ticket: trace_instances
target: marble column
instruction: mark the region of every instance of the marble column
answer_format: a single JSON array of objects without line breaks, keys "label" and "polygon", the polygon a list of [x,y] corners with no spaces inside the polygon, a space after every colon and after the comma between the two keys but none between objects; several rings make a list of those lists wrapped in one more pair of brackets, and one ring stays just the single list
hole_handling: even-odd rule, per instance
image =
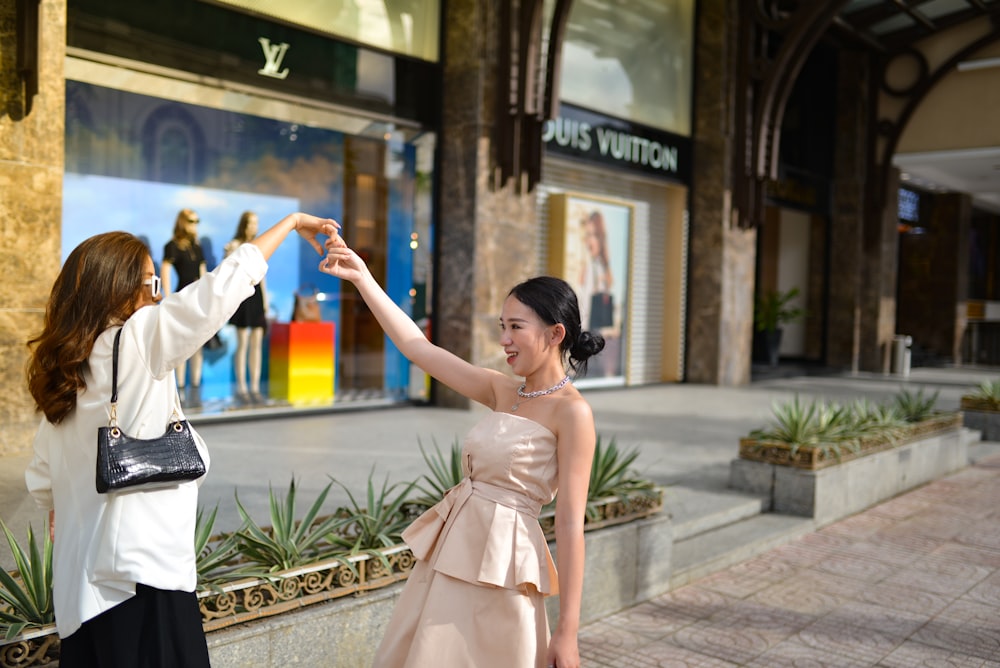
[{"label": "marble column", "polygon": [[16,62],[16,5],[12,0],[0,1],[0,41],[4,46],[0,66],[0,211],[0,286],[0,425],[0,456],[28,451],[39,419],[26,388],[24,369],[27,353],[26,340],[41,330],[46,300],[60,265],[60,238],[62,197],[65,85],[63,75],[65,54],[66,0],[44,0],[40,5],[39,90],[26,114],[27,100]]},{"label": "marble column", "polygon": [[871,119],[876,97],[873,92],[874,66],[864,54],[844,51],[840,54],[837,87],[838,111],[830,239],[829,302],[827,317],[827,365],[852,371],[889,372],[896,326],[896,305],[898,254],[897,208],[898,172],[893,169],[888,184],[883,184],[869,158],[878,140]]},{"label": "marble column", "polygon": [[696,28],[697,42],[698,84],[695,88],[695,155],[693,176],[688,293],[689,303],[686,380],[693,382],[726,385],[745,385],[750,378],[754,283],[756,256],[756,231],[732,227],[731,195],[734,176],[732,172],[733,156],[734,98],[736,90],[738,4],[729,0],[707,0],[700,2]]},{"label": "marble column", "polygon": [[868,67],[864,57],[845,51],[840,55],[837,88],[838,109],[836,130],[838,139],[836,143],[830,229],[829,298],[827,316],[827,364],[832,367],[858,370],[861,330],[861,279],[863,271],[864,205],[866,180],[873,177],[867,173],[867,144],[866,133],[869,99],[867,94]]},{"label": "marble column", "polygon": [[[443,112],[441,139],[439,228],[436,253],[435,342],[476,365],[505,370],[504,356],[498,343],[497,322],[506,292],[517,282],[540,272],[537,262],[535,197],[512,180],[500,183],[493,168],[491,137],[495,116],[496,58],[498,39],[497,0],[456,0],[446,3]],[[434,403],[444,406],[465,407],[469,401],[440,384],[434,384]]]}]

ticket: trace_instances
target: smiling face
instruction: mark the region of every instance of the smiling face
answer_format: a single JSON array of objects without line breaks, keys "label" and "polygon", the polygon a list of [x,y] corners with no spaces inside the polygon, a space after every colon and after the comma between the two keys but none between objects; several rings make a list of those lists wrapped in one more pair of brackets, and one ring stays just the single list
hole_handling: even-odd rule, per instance
[{"label": "smiling face", "polygon": [[557,325],[550,326],[543,322],[536,312],[512,296],[508,296],[504,303],[500,319],[500,343],[507,356],[507,363],[517,375],[527,376],[546,364],[554,363],[560,366],[558,341],[554,337]]}]

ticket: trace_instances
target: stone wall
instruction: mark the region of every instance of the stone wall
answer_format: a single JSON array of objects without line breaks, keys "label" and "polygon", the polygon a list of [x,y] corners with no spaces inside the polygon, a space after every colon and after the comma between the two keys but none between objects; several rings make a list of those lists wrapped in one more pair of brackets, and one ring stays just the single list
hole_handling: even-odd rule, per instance
[{"label": "stone wall", "polygon": [[29,449],[38,419],[25,386],[26,338],[40,330],[47,297],[60,265],[60,235],[62,196],[65,86],[63,76],[65,54],[66,0],[44,0],[40,5],[39,91],[29,103],[17,66],[17,25],[16,2],[7,0],[0,3],[0,276],[0,410],[0,456],[23,452]]}]

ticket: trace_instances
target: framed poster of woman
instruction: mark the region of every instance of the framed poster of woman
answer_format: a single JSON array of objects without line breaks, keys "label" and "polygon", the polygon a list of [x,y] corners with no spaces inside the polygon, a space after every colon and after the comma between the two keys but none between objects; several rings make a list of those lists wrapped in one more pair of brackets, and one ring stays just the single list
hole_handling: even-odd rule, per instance
[{"label": "framed poster of woman", "polygon": [[591,364],[586,379],[581,379],[576,385],[612,385],[625,383],[628,324],[628,295],[632,224],[634,213],[632,204],[625,201],[574,193],[550,194],[549,203],[549,272],[566,280],[577,291],[583,329],[600,332],[606,339],[606,348]]}]

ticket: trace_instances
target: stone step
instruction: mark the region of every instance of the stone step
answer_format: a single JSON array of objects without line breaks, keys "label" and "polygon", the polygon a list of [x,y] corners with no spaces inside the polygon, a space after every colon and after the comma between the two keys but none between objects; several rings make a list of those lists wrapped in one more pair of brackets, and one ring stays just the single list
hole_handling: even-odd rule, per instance
[{"label": "stone step", "polygon": [[674,542],[681,541],[706,532],[758,515],[767,510],[764,498],[747,493],[724,490],[711,490],[677,486],[665,488],[664,505],[672,518]]},{"label": "stone step", "polygon": [[815,524],[811,519],[771,513],[766,513],[747,518],[674,542],[672,558],[673,566],[670,584],[671,589],[686,585],[697,579],[746,560],[815,530]]}]

